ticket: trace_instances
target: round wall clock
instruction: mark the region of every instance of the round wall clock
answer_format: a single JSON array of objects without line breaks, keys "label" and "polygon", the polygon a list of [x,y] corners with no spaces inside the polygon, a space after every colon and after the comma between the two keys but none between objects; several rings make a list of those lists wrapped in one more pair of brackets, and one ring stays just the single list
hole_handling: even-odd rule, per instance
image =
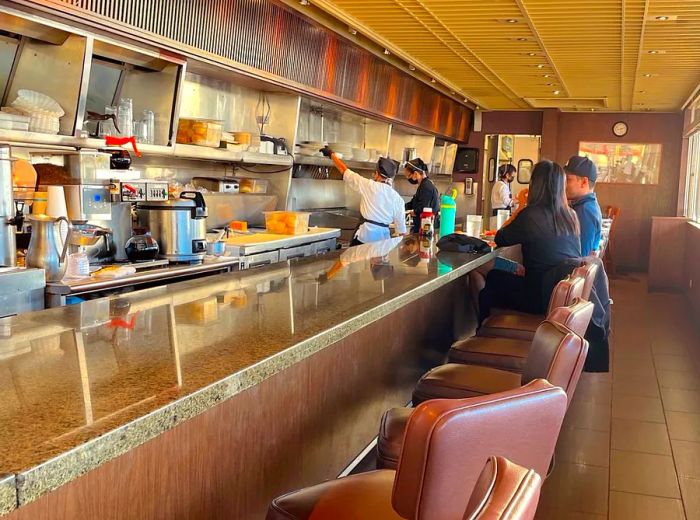
[{"label": "round wall clock", "polygon": [[620,137],[621,137],[627,134],[628,130],[628,125],[624,122],[621,121],[614,124],[612,129],[615,136]]}]

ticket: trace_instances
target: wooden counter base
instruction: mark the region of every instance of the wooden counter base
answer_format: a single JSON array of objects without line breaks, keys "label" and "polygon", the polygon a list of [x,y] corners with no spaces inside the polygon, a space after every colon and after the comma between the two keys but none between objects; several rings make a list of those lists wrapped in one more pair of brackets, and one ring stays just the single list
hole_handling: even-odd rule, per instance
[{"label": "wooden counter base", "polygon": [[281,493],[335,477],[376,435],[381,414],[389,407],[405,405],[417,380],[425,370],[442,362],[451,342],[475,327],[472,311],[467,309],[466,277],[461,277],[234,397],[6,516],[7,520],[108,519],[263,519],[270,500]]}]

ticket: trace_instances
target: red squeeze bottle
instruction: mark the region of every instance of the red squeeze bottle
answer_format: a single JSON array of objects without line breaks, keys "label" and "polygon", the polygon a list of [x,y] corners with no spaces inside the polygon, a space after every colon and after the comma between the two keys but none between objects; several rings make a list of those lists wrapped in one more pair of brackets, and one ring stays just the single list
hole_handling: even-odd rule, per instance
[{"label": "red squeeze bottle", "polygon": [[420,215],[420,235],[429,237],[433,235],[433,227],[434,215],[431,207],[427,207],[429,208],[424,208]]},{"label": "red squeeze bottle", "polygon": [[105,136],[105,142],[106,146],[121,146],[130,143],[137,157],[142,157],[142,156],[137,147],[136,141],[134,136],[127,137]]}]

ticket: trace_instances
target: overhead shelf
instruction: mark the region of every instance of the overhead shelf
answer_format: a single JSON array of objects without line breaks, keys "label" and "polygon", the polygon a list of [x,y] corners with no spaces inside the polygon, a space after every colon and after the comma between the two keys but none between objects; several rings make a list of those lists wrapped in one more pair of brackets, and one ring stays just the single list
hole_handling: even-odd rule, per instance
[{"label": "overhead shelf", "polygon": [[[334,167],[334,164],[331,159],[325,157],[309,156],[298,154],[294,154],[294,163],[296,164],[326,167]],[[350,160],[344,162],[351,170],[376,170],[376,162],[364,161],[354,161]]]}]

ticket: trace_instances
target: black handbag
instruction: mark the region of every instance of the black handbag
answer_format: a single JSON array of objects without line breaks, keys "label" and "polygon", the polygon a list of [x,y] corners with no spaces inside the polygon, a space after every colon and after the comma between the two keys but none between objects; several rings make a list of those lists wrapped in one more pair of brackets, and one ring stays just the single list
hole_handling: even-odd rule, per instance
[{"label": "black handbag", "polygon": [[492,251],[491,245],[490,247],[487,242],[480,239],[468,236],[469,235],[453,233],[440,238],[436,245],[442,251],[465,253],[487,253]]}]

